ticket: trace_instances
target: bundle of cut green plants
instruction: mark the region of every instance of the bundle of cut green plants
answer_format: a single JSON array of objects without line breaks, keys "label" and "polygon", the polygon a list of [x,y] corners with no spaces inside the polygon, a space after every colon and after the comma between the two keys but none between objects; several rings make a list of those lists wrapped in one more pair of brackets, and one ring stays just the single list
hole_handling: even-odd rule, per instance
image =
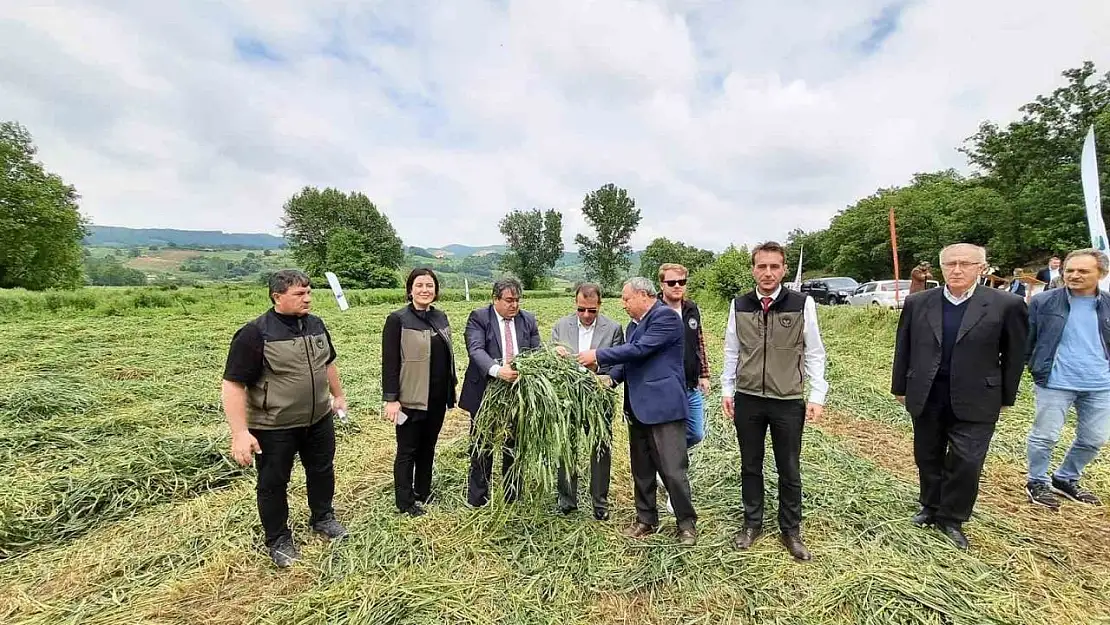
[{"label": "bundle of cut green plants", "polygon": [[496,378],[488,385],[475,424],[476,444],[497,450],[510,438],[515,442],[514,461],[508,477],[539,485],[548,490],[553,485],[559,466],[577,466],[579,451],[594,453],[611,443],[611,423],[617,408],[617,392],[603,383],[599,377],[578,364],[573,357],[560,356],[552,346],[523,353],[514,358],[511,365],[520,375],[512,384]]}]

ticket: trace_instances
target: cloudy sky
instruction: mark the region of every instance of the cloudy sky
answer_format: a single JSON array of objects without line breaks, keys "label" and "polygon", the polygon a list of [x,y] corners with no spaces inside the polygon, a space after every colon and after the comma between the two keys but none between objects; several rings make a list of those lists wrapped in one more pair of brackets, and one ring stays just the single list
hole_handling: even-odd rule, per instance
[{"label": "cloudy sky", "polygon": [[291,0],[159,2],[144,0],[6,0],[0,18],[0,118],[28,126],[48,167],[79,188],[84,212],[97,224],[278,233],[282,202],[305,184],[363,191],[387,213],[407,245],[499,243],[496,221],[511,208],[555,208],[563,211],[567,241],[584,225],[579,209],[584,193],[610,181],[628,189],[644,215],[634,245],[662,236],[716,249],[822,226],[839,210],[880,187],[905,183],[914,172],[966,166],[956,148],[986,119],[1010,121],[1021,104],[1061,84],[1060,71],[1092,59],[1102,72],[1110,70],[1110,11],[1106,0],[761,0],[505,0],[395,1]]}]

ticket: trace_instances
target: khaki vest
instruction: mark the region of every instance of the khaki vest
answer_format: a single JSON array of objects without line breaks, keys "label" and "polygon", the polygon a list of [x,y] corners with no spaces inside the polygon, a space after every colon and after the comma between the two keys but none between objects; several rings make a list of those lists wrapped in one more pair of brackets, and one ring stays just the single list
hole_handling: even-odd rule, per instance
[{"label": "khaki vest", "polygon": [[282,429],[312,425],[331,414],[329,385],[327,379],[327,365],[331,352],[323,322],[317,317],[308,315],[301,319],[301,328],[296,331],[268,312],[252,322],[261,332],[264,343],[264,364],[262,377],[252,386],[248,387],[248,427],[259,429]]},{"label": "khaki vest", "polygon": [[736,332],[741,346],[736,371],[736,391],[745,394],[776,399],[798,399],[804,397],[804,308],[806,296],[783,288],[776,300],[772,302],[768,313],[764,315],[759,297],[755,291],[734,299]]}]

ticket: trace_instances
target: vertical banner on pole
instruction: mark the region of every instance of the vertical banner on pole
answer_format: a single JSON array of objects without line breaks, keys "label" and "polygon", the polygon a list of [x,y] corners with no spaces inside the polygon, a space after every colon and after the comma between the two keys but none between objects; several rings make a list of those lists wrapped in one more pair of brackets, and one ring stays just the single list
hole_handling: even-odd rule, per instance
[{"label": "vertical banner on pole", "polygon": [[896,232],[894,208],[891,206],[888,213],[888,219],[889,223],[893,257],[895,296],[896,305],[901,301],[900,288],[900,275]]},{"label": "vertical banner on pole", "polygon": [[465,299],[466,301],[470,301],[470,296],[468,280],[464,275],[464,287]]},{"label": "vertical banner on pole", "polygon": [[333,272],[325,272],[325,276],[331,288],[341,311],[345,311],[350,307],[345,297],[337,277]]},{"label": "vertical banner on pole", "polygon": [[795,279],[791,288],[796,291],[801,291],[802,274],[802,270],[804,255],[804,243],[799,250],[798,268],[797,266]]},{"label": "vertical banner on pole", "polygon": [[[1100,188],[1097,169],[1097,155],[1096,151],[1094,129],[1092,124],[1084,141],[1081,159],[1081,176],[1086,208],[1086,213],[1092,247],[1108,254],[1107,232],[1102,214],[1101,205]],[[1105,290],[1110,290],[1110,276],[1100,281],[1100,289]]]}]

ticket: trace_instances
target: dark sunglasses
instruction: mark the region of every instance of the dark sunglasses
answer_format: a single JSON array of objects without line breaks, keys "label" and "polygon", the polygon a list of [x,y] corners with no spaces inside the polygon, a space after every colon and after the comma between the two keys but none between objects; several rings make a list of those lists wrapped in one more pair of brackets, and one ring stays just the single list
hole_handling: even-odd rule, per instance
[{"label": "dark sunglasses", "polygon": [[671,287],[680,286],[686,286],[687,282],[687,279],[680,279],[676,280],[663,280],[664,284]]},{"label": "dark sunglasses", "polygon": [[592,314],[596,314],[599,309],[597,308],[577,307],[577,312],[584,313],[588,312]]}]

